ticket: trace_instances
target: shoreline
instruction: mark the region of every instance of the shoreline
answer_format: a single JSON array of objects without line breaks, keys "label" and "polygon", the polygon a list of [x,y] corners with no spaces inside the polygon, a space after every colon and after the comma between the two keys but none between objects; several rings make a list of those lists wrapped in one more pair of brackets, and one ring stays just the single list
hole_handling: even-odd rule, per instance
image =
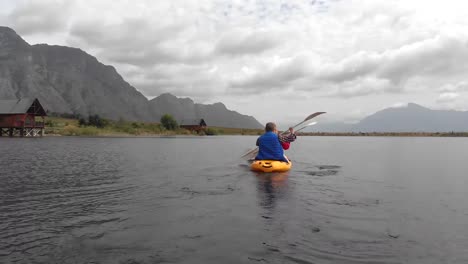
[{"label": "shoreline", "polygon": [[[303,136],[308,137],[447,137],[445,138],[454,137],[468,137],[468,132],[448,133],[328,133],[320,132],[318,133],[299,133],[298,136],[303,137]],[[257,135],[229,134],[207,135],[185,134],[146,134],[142,135],[126,134],[111,134],[89,135],[72,135],[50,134],[46,134],[42,137],[76,137],[99,138],[189,138],[208,137],[231,136],[259,136]]]}]

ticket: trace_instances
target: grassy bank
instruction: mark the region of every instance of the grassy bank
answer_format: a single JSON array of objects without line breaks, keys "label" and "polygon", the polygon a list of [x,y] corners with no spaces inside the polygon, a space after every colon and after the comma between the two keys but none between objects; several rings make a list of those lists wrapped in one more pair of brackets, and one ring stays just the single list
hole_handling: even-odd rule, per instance
[{"label": "grassy bank", "polygon": [[249,129],[231,128],[215,127],[211,127],[207,129],[210,130],[214,130],[217,135],[260,135],[264,133],[263,129]]},{"label": "grassy bank", "polygon": [[[182,128],[178,128],[174,130],[168,130],[158,123],[134,122],[126,121],[122,120],[118,121],[103,119],[102,126],[99,128],[95,126],[85,125],[80,125],[79,120],[77,119],[57,117],[47,117],[45,125],[46,125],[45,131],[47,135],[76,136],[146,136],[169,135],[197,135],[197,134]],[[258,135],[262,133],[262,129],[243,129],[216,127],[210,127],[203,133],[199,133],[202,135]]]}]

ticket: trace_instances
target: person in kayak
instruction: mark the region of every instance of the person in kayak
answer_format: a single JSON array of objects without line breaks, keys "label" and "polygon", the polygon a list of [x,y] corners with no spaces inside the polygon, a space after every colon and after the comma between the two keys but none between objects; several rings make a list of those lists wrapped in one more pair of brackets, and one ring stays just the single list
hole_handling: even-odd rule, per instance
[{"label": "person in kayak", "polygon": [[[284,152],[282,142],[289,143],[295,140],[296,136],[294,133],[291,133],[287,135],[278,134],[277,128],[275,123],[270,122],[265,125],[265,133],[257,139],[256,145],[259,147],[259,151],[255,159],[258,160],[277,160],[287,162],[289,162],[287,158],[284,156]],[[293,132],[291,128],[290,131]]]}]

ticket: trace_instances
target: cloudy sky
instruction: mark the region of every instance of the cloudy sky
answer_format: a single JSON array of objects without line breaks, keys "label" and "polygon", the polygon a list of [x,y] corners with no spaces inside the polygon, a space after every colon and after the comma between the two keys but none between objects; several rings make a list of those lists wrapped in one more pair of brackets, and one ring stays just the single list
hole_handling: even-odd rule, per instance
[{"label": "cloudy sky", "polygon": [[324,122],[337,121],[352,122],[381,109],[413,102],[435,109],[468,110],[468,2],[463,1],[369,0],[337,0],[205,1],[101,0],[97,1],[79,0],[40,0],[34,1],[0,0],[0,24],[11,27],[31,44],[44,43],[77,47],[95,56],[103,63],[114,65],[127,81],[149,98],[168,92],[181,97],[190,97],[201,103],[224,102],[228,108],[254,116],[262,123],[272,120],[282,123],[295,123],[312,112],[325,111],[330,113],[319,118]]}]

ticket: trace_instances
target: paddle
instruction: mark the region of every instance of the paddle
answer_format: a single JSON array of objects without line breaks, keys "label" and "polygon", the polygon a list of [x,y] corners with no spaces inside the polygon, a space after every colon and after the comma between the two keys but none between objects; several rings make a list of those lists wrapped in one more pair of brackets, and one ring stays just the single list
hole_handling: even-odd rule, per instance
[{"label": "paddle", "polygon": [[310,126],[312,126],[318,123],[315,121],[313,122],[312,122],[308,124],[304,125],[304,126],[294,131],[296,132],[300,131]]},{"label": "paddle", "polygon": [[[327,112],[316,112],[312,114],[311,114],[304,119],[304,120],[292,127],[293,129],[298,131],[303,129],[309,125],[313,125],[317,123],[315,122],[313,122],[309,123],[308,121],[314,118],[319,115],[326,113]],[[242,154],[241,158],[249,157],[247,156],[252,156],[252,154],[258,152],[258,147],[255,148],[247,152],[243,155]],[[283,132],[280,134],[285,134],[289,133],[289,130],[287,130]],[[302,127],[298,129],[299,126],[304,126]]]}]

